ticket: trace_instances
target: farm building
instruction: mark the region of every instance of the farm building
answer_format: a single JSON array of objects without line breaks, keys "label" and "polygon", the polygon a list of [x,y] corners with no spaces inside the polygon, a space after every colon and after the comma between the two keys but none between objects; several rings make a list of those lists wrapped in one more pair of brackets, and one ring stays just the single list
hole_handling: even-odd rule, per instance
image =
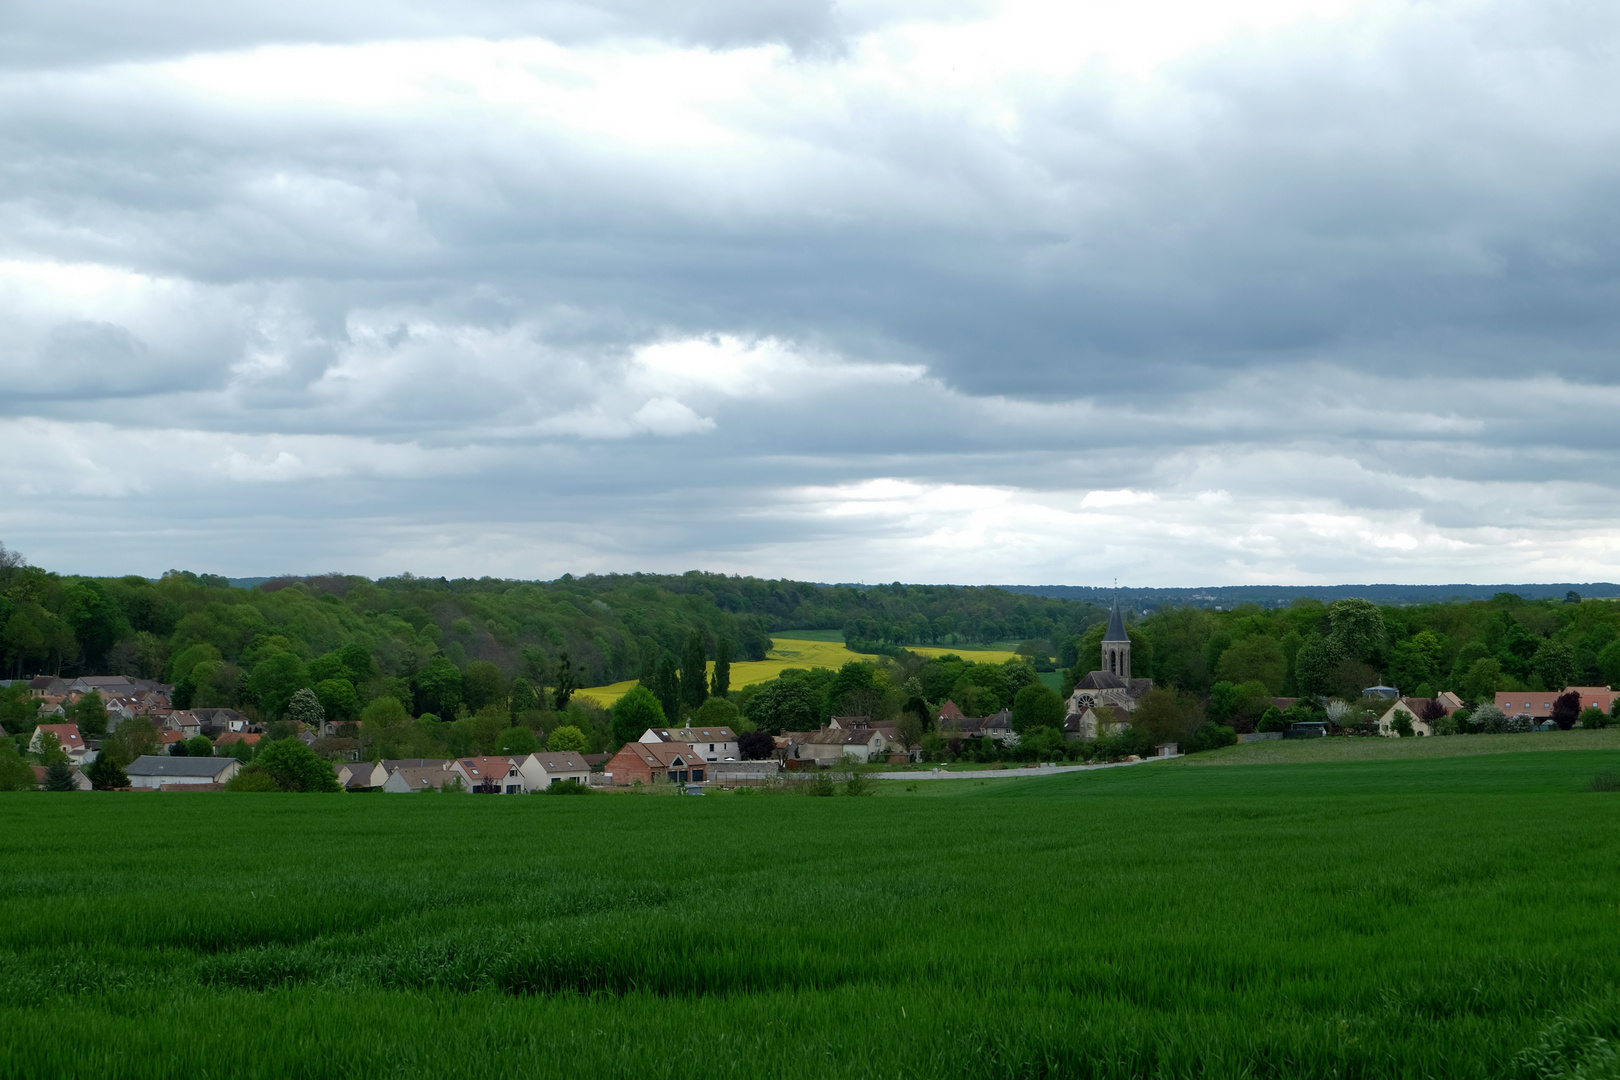
[{"label": "farm building", "polygon": [[704,781],[706,762],[702,756],[694,753],[689,745],[666,742],[650,743],[634,742],[627,744],[605,764],[604,771],[615,785],[624,786],[638,782],[648,784],[665,781],[683,783]]},{"label": "farm building", "polygon": [[126,767],[125,771],[132,787],[153,789],[168,786],[219,784],[227,782],[239,772],[242,763],[231,757],[174,757],[163,755],[143,755]]},{"label": "farm building", "polygon": [[835,764],[848,757],[862,763],[880,759],[887,751],[889,741],[881,730],[874,728],[859,728],[851,730],[829,729],[808,734],[798,743],[797,753],[800,760],[813,760],[823,765]]},{"label": "farm building", "polygon": [[531,790],[543,789],[561,781],[572,780],[584,785],[589,782],[591,770],[583,756],[574,752],[539,751],[517,761],[517,767]]},{"label": "farm building", "polygon": [[649,729],[639,738],[642,743],[666,743],[685,744],[707,761],[734,760],[740,756],[736,735],[727,727],[709,728]]}]

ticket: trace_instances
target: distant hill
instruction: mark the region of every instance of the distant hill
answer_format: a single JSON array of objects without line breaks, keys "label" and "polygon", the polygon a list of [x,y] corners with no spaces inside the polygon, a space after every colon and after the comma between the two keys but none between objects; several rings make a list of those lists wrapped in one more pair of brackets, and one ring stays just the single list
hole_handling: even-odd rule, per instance
[{"label": "distant hill", "polygon": [[1562,598],[1572,590],[1585,598],[1620,598],[1620,585],[1607,582],[1479,585],[1469,584],[1423,585],[1372,584],[1319,586],[1279,586],[1263,585],[1178,588],[1104,587],[1058,585],[1040,586],[1004,585],[996,587],[1009,591],[1065,600],[1083,600],[1106,606],[1117,593],[1124,605],[1141,611],[1168,605],[1225,609],[1249,602],[1265,607],[1284,607],[1297,598],[1309,598],[1327,602],[1350,597],[1363,598],[1382,605],[1408,605],[1489,599],[1499,593],[1515,593],[1527,599]]}]

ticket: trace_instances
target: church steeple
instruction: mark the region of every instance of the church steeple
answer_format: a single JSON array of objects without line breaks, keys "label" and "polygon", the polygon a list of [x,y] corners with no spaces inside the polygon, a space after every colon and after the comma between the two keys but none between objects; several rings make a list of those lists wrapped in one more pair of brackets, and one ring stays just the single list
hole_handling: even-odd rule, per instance
[{"label": "church steeple", "polygon": [[1124,625],[1122,614],[1116,596],[1111,610],[1108,626],[1101,645],[1101,670],[1125,680],[1131,679],[1130,650],[1130,641]]}]

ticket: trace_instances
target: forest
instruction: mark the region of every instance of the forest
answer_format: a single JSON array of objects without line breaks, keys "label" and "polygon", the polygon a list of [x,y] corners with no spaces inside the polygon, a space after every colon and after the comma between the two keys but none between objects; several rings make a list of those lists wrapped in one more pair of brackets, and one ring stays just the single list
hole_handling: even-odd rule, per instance
[{"label": "forest", "polygon": [[[13,678],[50,674],[123,674],[172,682],[176,707],[233,707],[267,723],[282,719],[300,690],[313,690],[327,716],[357,721],[378,700],[398,702],[396,719],[483,720],[467,745],[484,745],[522,714],[569,711],[594,747],[612,739],[607,716],[571,696],[580,687],[638,678],[680,711],[671,678],[694,665],[693,658],[763,659],[780,630],[839,630],[852,650],[889,656],[845,671],[789,671],[774,682],[722,693],[753,727],[799,730],[849,707],[892,716],[911,708],[925,717],[949,696],[973,716],[1008,706],[1036,670],[1060,667],[1067,686],[1095,665],[1106,612],[1090,601],[1060,600],[988,587],[920,585],[829,585],[704,573],[564,576],[552,581],[343,576],[280,578],[239,589],[220,577],[173,570],[159,578],[61,576],[0,547],[0,671]],[[1279,696],[1360,698],[1362,689],[1382,682],[1418,697],[1450,689],[1469,701],[1487,700],[1497,691],[1620,682],[1620,604],[1568,594],[1555,601],[1501,593],[1486,601],[1381,607],[1363,599],[1297,600],[1285,609],[1243,605],[1227,611],[1167,606],[1128,620],[1134,673],[1176,694],[1183,707],[1245,730]],[[923,659],[905,647],[1015,643],[1030,663],[1006,666]],[[0,713],[9,731],[29,723],[13,705]]]}]

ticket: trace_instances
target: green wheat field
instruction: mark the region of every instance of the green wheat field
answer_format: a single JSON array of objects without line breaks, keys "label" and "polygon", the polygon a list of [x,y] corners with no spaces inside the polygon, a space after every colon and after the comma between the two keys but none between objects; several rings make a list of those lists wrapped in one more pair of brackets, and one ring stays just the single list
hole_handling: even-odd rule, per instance
[{"label": "green wheat field", "polygon": [[5,1076],[260,1077],[648,1076],[1051,1077],[1620,1077],[1620,792],[1588,789],[1620,766],[1620,751],[1608,749],[1388,761],[1190,767],[1177,762],[1033,780],[891,782],[870,798],[771,795],[535,797],[9,794],[0,797],[0,1070]]}]

